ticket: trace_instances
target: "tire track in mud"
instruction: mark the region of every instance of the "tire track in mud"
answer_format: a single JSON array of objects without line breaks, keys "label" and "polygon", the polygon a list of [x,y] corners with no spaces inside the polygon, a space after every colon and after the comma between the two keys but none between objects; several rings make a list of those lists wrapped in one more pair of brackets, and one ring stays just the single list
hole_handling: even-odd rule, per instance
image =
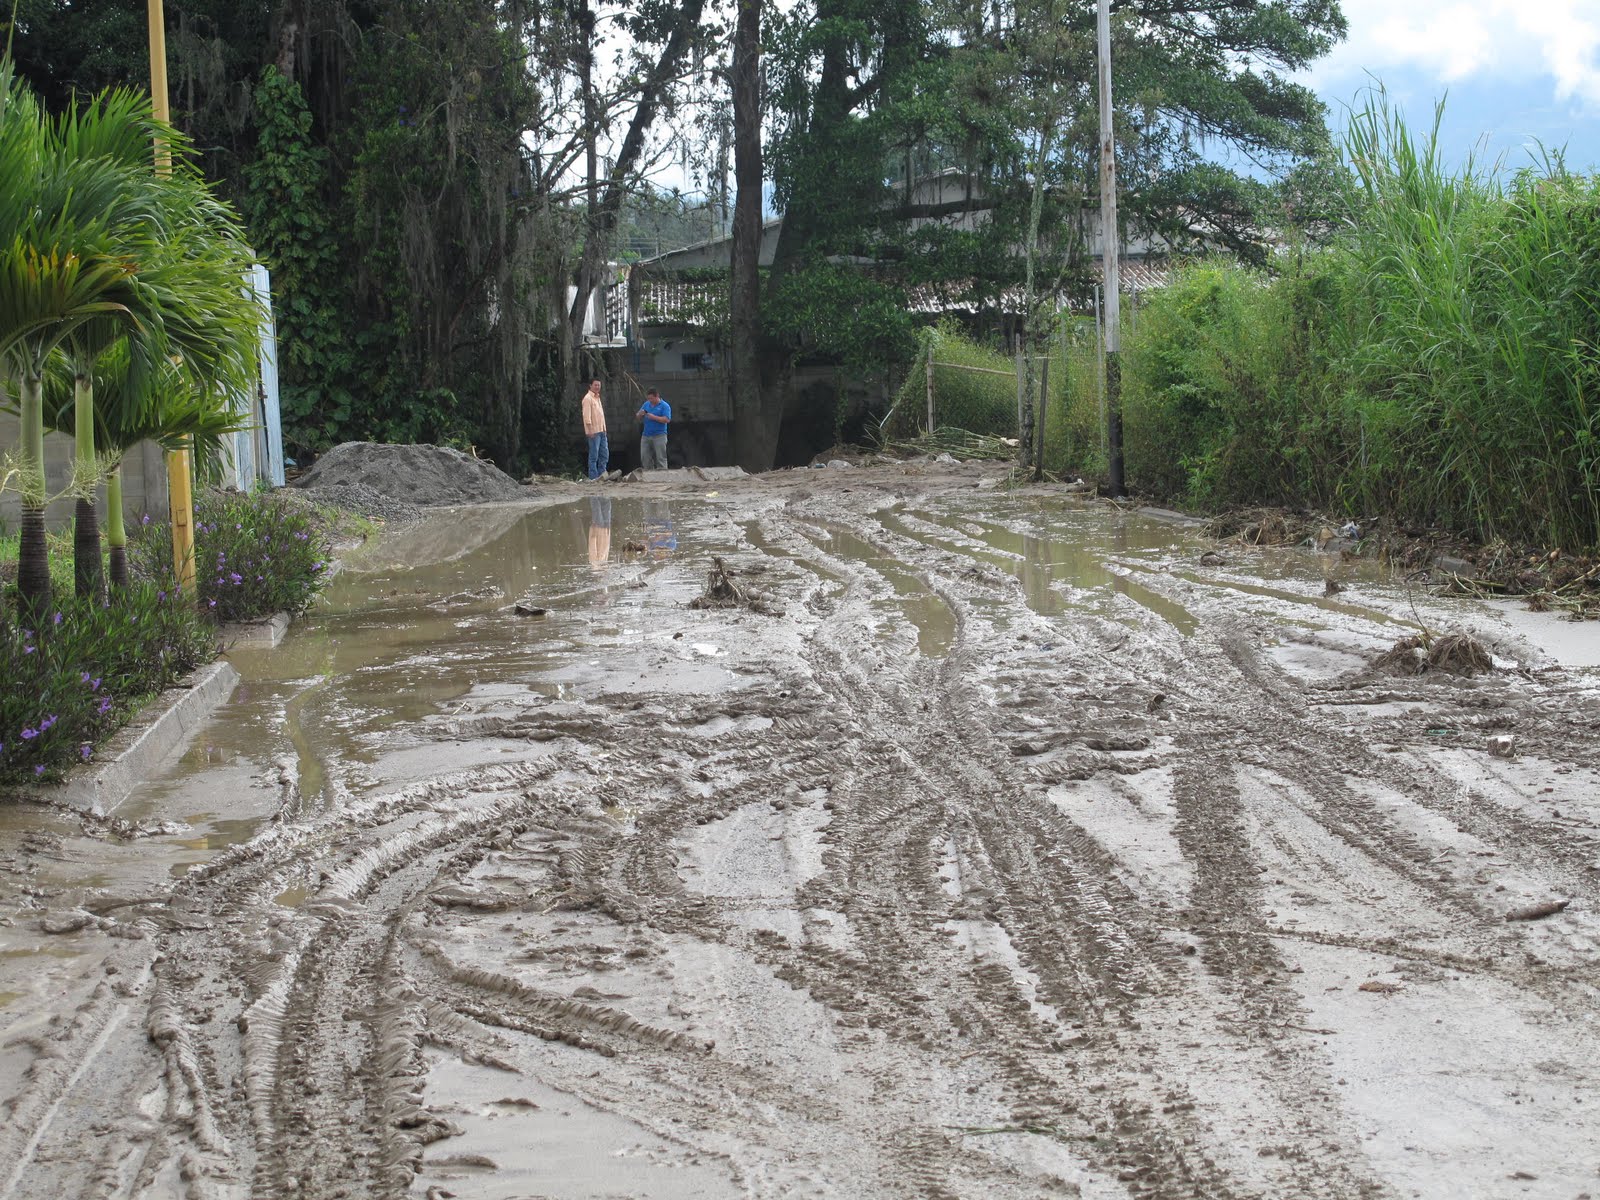
[{"label": "tire track in mud", "polygon": [[[1510,854],[1520,827],[1514,814],[1480,809],[1450,773],[1379,751],[1222,620],[1188,637],[1147,606],[1131,621],[1050,614],[953,535],[935,547],[825,496],[751,523],[762,557],[792,563],[797,657],[768,653],[756,680],[723,695],[616,694],[439,724],[427,737],[547,743],[548,758],[451,772],[406,788],[286,811],[251,841],[192,871],[149,927],[153,983],[126,976],[95,993],[0,1134],[0,1196],[400,1197],[411,1193],[430,1146],[459,1133],[462,1114],[429,1098],[430,1063],[443,1053],[515,1078],[519,1072],[720,1162],[745,1195],[1030,1197],[1076,1190],[1161,1200],[1389,1196],[1394,1190],[1362,1155],[1307,1024],[1285,951],[1297,939],[1486,973],[1546,998],[1579,995],[1580,978],[1498,961],[1511,940],[1482,896],[1439,870],[1422,839],[1373,800],[1381,789]],[[574,983],[617,978],[582,968],[603,941],[640,972],[678,970],[663,989],[742,1010],[718,1029],[777,1020],[725,995],[716,970],[749,969],[826,1017],[813,1035],[844,1069],[835,1077],[712,1040],[684,1011]],[[1375,903],[1395,937],[1288,927],[1272,919],[1264,870],[1282,863],[1328,872],[1273,823],[1294,819],[1395,895]],[[1170,800],[1170,836],[1192,877],[1180,903],[1152,893],[1055,784],[1111,776]],[[814,819],[817,863],[784,894],[721,894],[686,871],[686,849],[721,823],[747,839],[794,826]],[[905,574],[919,576],[954,628],[941,653],[882,624],[886,604],[907,601]],[[92,1159],[73,1150],[84,1124],[51,1126],[57,1109],[89,1103],[104,1134]],[[893,579],[864,556],[833,552],[818,531],[840,530],[901,565]],[[1542,830],[1523,859],[1570,872],[1579,858]],[[274,902],[292,883],[307,893],[297,907]],[[526,915],[534,932],[491,935]]]},{"label": "tire track in mud", "polygon": [[[991,757],[973,704],[953,702],[967,668],[959,650],[938,668],[913,663],[911,686],[882,687],[884,674],[874,669],[869,682],[845,666],[861,660],[860,646],[828,653],[813,649],[813,668],[831,691],[874,723],[904,738],[894,766],[880,766],[872,787],[882,808],[886,795],[901,799],[897,778],[908,775],[923,804],[906,798],[888,811],[889,822],[905,835],[896,839],[852,805],[860,830],[845,832],[837,818],[830,841],[844,841],[866,864],[841,878],[841,890],[852,891],[853,878],[890,879],[901,897],[923,900],[934,874],[926,850],[937,828],[960,840],[981,881],[964,899],[979,902],[980,915],[1011,931],[1021,956],[1042,981],[1044,997],[1068,1023],[1092,1024],[1109,1052],[1098,1066],[1095,1092],[1081,1093],[1053,1062],[1037,1062],[1062,1042],[1037,1024],[1004,968],[977,973],[969,994],[951,1006],[957,1028],[1006,1047],[1016,1115],[1029,1121],[1051,1112],[1060,1120],[1063,1096],[1090,1097],[1088,1127],[1130,1134],[1113,1161],[1119,1179],[1147,1195],[1244,1195],[1213,1165],[1185,1148],[1198,1140],[1181,1115],[1168,1135],[1152,1106],[1110,1090],[1117,1068],[1117,1035],[1134,1023],[1129,1011],[1134,998],[1162,986],[1146,957],[1159,943],[1154,921],[1126,922],[1119,910],[1134,904],[1127,894],[1108,895],[1100,881],[1110,875],[1105,855],[1063,820],[1047,820],[1021,787],[1004,783],[1009,768]],[[850,920],[859,937],[875,937],[884,953],[870,955],[875,962],[914,961],[926,967],[931,949],[916,937],[928,923],[885,920],[881,912],[861,913],[859,903]],[[936,695],[939,709],[925,722],[952,732],[932,739],[916,734],[917,721],[881,698],[890,689],[897,695]],[[907,1036],[927,1038],[924,1014],[913,1013]],[[879,979],[877,998],[912,985]],[[914,678],[919,670],[938,679],[920,692]],[[996,973],[1011,987],[996,988]]]},{"label": "tire track in mud", "polygon": [[[1506,954],[1511,938],[1502,917],[1510,906],[1479,882],[1440,865],[1450,850],[1435,852],[1375,804],[1373,793],[1386,794],[1446,821],[1450,830],[1488,846],[1491,852],[1543,877],[1570,898],[1600,901],[1600,885],[1587,852],[1549,827],[1495,804],[1441,765],[1422,756],[1386,754],[1368,739],[1322,717],[1295,698],[1282,703],[1290,688],[1270,663],[1260,662],[1240,674],[1269,704],[1268,710],[1245,723],[1240,732],[1251,741],[1275,735],[1276,755],[1269,769],[1258,768],[1258,775],[1282,780],[1281,792],[1336,843],[1353,849],[1434,913],[1444,946],[1427,946],[1393,936],[1381,939],[1319,938],[1296,930],[1292,935],[1403,958],[1408,956],[1494,977],[1537,994],[1556,1007],[1576,1001],[1593,1006],[1600,992],[1581,970],[1565,971]],[[1435,708],[1447,711],[1462,700],[1459,689],[1428,682]],[[1229,648],[1230,661],[1247,661],[1248,651],[1235,641]],[[1473,690],[1467,713],[1494,701]],[[1300,726],[1296,736],[1282,738],[1286,721]],[[1404,907],[1390,900],[1398,925]]]}]

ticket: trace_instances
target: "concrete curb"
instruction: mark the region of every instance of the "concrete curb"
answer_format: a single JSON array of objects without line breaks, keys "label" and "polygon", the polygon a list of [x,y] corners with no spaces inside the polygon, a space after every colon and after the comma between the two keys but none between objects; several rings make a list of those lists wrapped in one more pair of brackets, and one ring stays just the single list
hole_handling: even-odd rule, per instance
[{"label": "concrete curb", "polygon": [[249,649],[275,649],[283,639],[293,619],[288,612],[281,611],[266,617],[251,621],[228,623],[219,628],[219,636],[226,648],[241,647]]},{"label": "concrete curb", "polygon": [[107,744],[96,764],[73,773],[60,788],[41,793],[41,798],[102,817],[113,812],[139,783],[151,776],[164,760],[186,742],[196,728],[229,699],[240,677],[232,665],[222,660],[196,670],[182,688],[168,689],[155,699]]}]

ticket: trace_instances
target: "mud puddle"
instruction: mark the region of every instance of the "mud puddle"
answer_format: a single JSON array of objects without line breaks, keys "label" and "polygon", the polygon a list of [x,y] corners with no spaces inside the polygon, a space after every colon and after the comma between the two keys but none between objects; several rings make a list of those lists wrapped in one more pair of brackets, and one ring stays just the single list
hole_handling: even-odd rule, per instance
[{"label": "mud puddle", "polygon": [[892,592],[894,605],[915,630],[919,652],[928,657],[940,657],[947,653],[956,636],[956,623],[947,603],[931,591],[926,583],[911,572],[896,558],[850,530],[825,525],[813,539],[820,547],[843,562],[861,564],[885,580]]},{"label": "mud puddle", "polygon": [[[1030,608],[1041,615],[1055,618],[1071,608],[1116,610],[1102,603],[1106,597],[1124,596],[1189,637],[1197,630],[1195,618],[1180,604],[1132,580],[1129,569],[1115,560],[1132,552],[1147,551],[1170,554],[1177,543],[1174,527],[1129,516],[1114,522],[1109,531],[1088,514],[1040,509],[1012,515],[1027,523],[1019,530],[972,516],[937,516],[910,510],[893,510],[878,517],[884,526],[915,541],[969,555],[1005,569],[1018,578]],[[927,527],[947,531],[943,538],[924,532]]]}]

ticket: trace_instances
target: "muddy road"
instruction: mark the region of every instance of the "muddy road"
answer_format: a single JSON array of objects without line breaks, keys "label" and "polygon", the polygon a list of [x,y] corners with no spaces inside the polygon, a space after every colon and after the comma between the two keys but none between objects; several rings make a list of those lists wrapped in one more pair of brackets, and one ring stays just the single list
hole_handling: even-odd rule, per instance
[{"label": "muddy road", "polygon": [[[1006,492],[990,469],[793,471],[761,480],[630,485],[437,516],[352,559],[323,607],[274,652],[235,652],[242,690],[169,771],[137,792],[115,829],[36,809],[0,813],[0,1197],[1152,1197],[1574,1197],[1600,1193],[1600,681],[1595,630],[1424,597],[1309,551],[1225,552],[1213,566],[1187,528],[1042,491]],[[1420,618],[1434,629],[1475,628],[1497,655],[1489,675],[1399,678],[1366,667]],[[764,609],[691,607],[715,554]],[[1570,905],[1540,920],[1506,919],[1558,899]],[[1514,758],[1487,753],[1496,735],[1515,738]]]}]

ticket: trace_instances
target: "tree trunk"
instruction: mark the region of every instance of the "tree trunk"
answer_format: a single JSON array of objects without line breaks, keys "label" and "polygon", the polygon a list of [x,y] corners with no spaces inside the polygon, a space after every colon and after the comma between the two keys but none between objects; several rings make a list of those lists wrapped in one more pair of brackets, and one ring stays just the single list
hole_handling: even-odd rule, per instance
[{"label": "tree trunk", "polygon": [[[736,462],[750,472],[772,468],[777,438],[774,415],[766,404],[762,377],[759,262],[762,238],[762,178],[760,68],[760,36],[761,0],[739,0],[731,78],[734,133],[734,164],[736,193],[731,242],[729,386],[733,413]],[[781,408],[775,415],[781,422]]]},{"label": "tree trunk", "polygon": [[111,587],[118,589],[128,587],[129,575],[127,560],[121,468],[120,460],[110,468],[107,477],[107,541],[109,549],[109,572]]},{"label": "tree trunk", "polygon": [[[761,394],[759,406],[747,421],[740,412],[735,432],[740,464],[748,470],[769,470],[774,462],[798,348],[769,335],[758,336]],[[849,47],[843,34],[833,34],[825,43],[815,96],[807,126],[805,155],[814,161],[827,161],[835,151],[832,141],[848,120],[852,110]],[[820,217],[835,200],[817,185],[817,172],[802,169],[797,176],[810,181],[813,190],[793,196],[780,226],[772,264],[765,283],[767,297],[778,294],[795,265],[809,258],[817,236]],[[833,19],[842,16],[839,5],[830,1],[818,5],[818,19]]]},{"label": "tree trunk", "polygon": [[44,470],[43,375],[31,365],[25,369],[21,383],[21,475],[22,507],[19,533],[18,586],[20,616],[36,625],[46,614],[52,600],[44,515],[46,492]]},{"label": "tree trunk", "polygon": [[74,376],[75,485],[89,490],[77,498],[75,513],[74,546],[74,591],[78,599],[97,598],[103,594],[104,582],[100,539],[92,479],[95,463],[93,389],[92,378],[84,371]]}]

